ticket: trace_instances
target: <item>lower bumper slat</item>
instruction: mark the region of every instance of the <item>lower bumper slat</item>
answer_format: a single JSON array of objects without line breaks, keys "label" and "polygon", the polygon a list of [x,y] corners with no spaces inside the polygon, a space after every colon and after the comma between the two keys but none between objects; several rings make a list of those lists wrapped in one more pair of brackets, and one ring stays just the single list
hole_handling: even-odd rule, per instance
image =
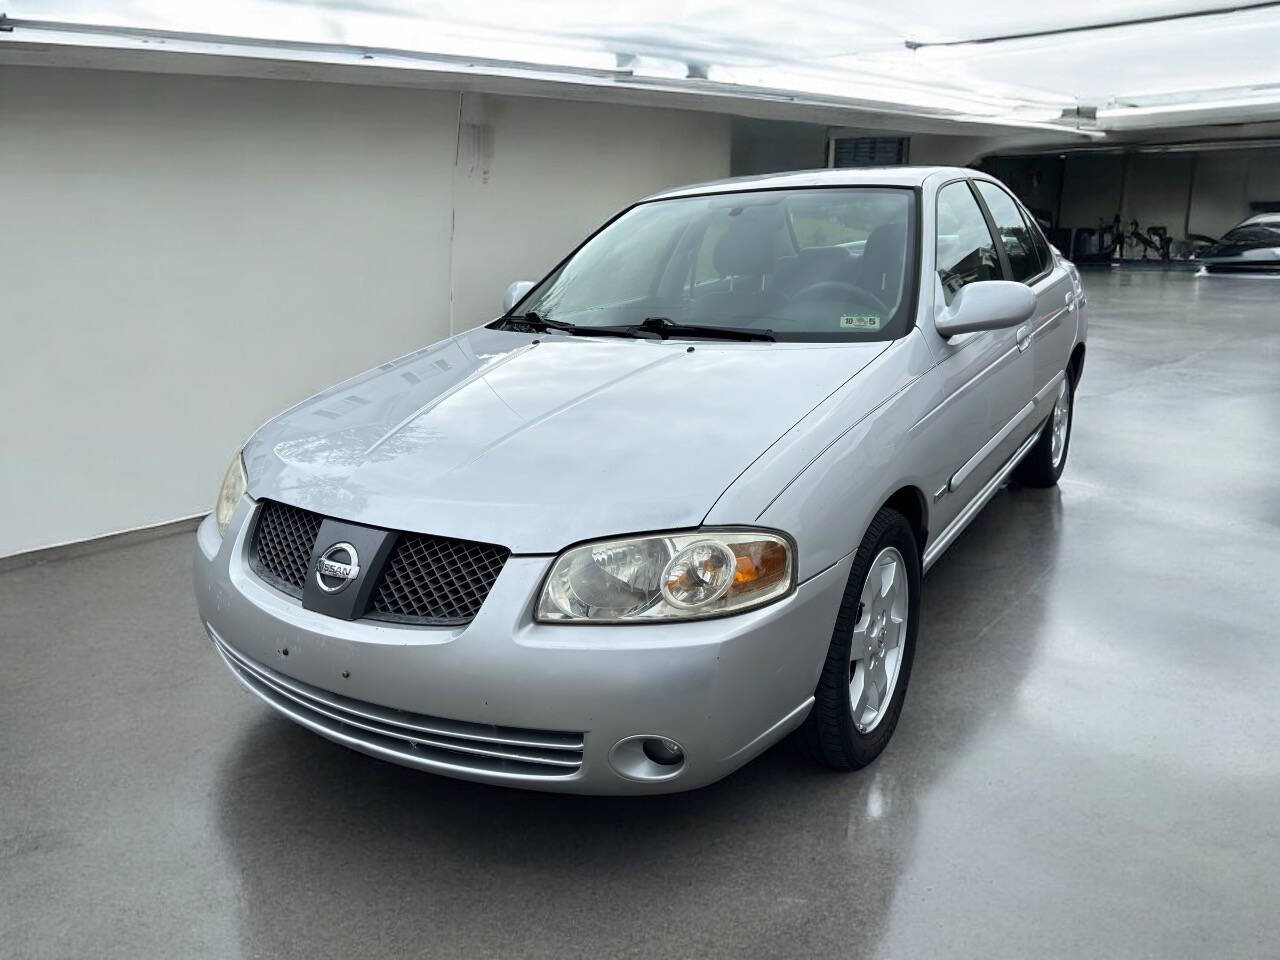
[{"label": "lower bumper slat", "polygon": [[466,723],[388,710],[323,691],[288,678],[239,653],[210,628],[209,632],[216,649],[239,680],[264,701],[304,725],[383,755],[391,754],[409,765],[531,777],[560,778],[575,775],[583,763],[584,735],[579,733],[525,730]]}]

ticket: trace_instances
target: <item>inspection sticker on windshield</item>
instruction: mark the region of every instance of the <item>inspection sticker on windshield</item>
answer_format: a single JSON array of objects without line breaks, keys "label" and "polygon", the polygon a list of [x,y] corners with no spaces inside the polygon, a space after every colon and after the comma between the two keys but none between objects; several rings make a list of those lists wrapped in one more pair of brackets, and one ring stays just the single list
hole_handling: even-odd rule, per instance
[{"label": "inspection sticker on windshield", "polygon": [[840,320],[840,328],[870,331],[878,331],[883,323],[878,315],[860,314],[862,315],[841,315]]}]

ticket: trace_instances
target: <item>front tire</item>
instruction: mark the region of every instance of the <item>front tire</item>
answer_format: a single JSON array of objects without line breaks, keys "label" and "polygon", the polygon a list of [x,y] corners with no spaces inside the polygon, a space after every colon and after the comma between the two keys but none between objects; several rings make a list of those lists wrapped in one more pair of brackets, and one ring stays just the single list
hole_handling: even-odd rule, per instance
[{"label": "front tire", "polygon": [[1025,486],[1040,488],[1047,488],[1056,485],[1066,465],[1073,421],[1074,385],[1071,369],[1067,368],[1056,394],[1054,408],[1044,426],[1039,438],[1015,469],[1014,479]]},{"label": "front tire", "polygon": [[817,761],[833,769],[850,770],[866,766],[884,750],[896,726],[905,697],[913,659],[920,598],[921,571],[918,545],[911,525],[899,512],[886,508],[878,511],[855,555],[828,652],[815,693],[815,703],[798,736],[803,749]]}]

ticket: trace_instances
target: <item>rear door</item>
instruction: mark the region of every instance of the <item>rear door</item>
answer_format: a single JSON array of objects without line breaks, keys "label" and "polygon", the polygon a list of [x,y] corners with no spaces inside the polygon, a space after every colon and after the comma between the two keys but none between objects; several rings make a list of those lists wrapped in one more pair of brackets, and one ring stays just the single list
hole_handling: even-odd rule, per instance
[{"label": "rear door", "polygon": [[1030,322],[1030,350],[1033,362],[1032,393],[1035,402],[1034,413],[1018,436],[1025,436],[1047,416],[1052,409],[1059,375],[1065,369],[1075,334],[1074,289],[1068,272],[1053,254],[1038,227],[1020,204],[1002,187],[990,181],[978,180],[975,184],[1000,238],[1010,270],[1009,278],[1028,284],[1037,296],[1037,309]]}]

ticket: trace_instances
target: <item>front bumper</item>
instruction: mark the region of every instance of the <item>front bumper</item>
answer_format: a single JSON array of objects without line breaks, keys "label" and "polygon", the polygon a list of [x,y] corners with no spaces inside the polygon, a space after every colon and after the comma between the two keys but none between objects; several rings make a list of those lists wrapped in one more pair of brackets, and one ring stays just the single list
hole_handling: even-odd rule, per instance
[{"label": "front bumper", "polygon": [[[460,778],[535,789],[598,794],[656,793],[696,788],[728,775],[799,725],[808,712],[849,570],[850,557],[809,580],[783,601],[745,614],[697,622],[616,626],[535,624],[531,614],[551,556],[511,556],[476,618],[464,627],[418,627],[366,620],[348,621],[317,614],[260,581],[247,565],[247,533],[256,503],[245,497],[224,540],[209,517],[198,529],[194,576],[199,615],[219,651],[240,681],[275,709],[331,740],[394,762]],[[683,747],[685,762],[673,770],[646,762],[639,750],[640,737],[666,737]]]}]

